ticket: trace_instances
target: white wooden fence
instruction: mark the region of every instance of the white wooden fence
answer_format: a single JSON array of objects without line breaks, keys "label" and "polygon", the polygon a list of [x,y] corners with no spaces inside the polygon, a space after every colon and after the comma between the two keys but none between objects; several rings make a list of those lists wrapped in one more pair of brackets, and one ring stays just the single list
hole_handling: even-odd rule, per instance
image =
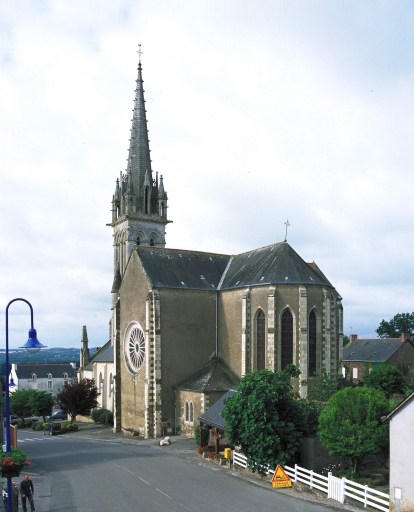
[{"label": "white wooden fence", "polygon": [[[287,466],[283,468],[293,482],[297,481],[307,484],[311,489],[314,488],[326,493],[328,498],[344,503],[345,497],[353,499],[363,503],[365,507],[369,506],[385,512],[389,512],[389,495],[368,487],[344,478],[338,478],[329,473],[325,476],[298,466],[296,464],[294,468]],[[233,451],[233,463],[246,469],[247,465],[247,459],[243,454]],[[272,474],[275,472],[269,468],[267,474]]]}]

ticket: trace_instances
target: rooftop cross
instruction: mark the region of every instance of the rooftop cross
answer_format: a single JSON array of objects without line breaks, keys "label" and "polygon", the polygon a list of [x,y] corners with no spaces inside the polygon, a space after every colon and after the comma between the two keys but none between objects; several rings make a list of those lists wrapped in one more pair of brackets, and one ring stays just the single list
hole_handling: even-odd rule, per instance
[{"label": "rooftop cross", "polygon": [[141,49],[141,44],[137,45],[139,46],[139,50],[137,52],[139,55],[139,63],[141,63],[141,56],[143,53]]},{"label": "rooftop cross", "polygon": [[285,240],[284,240],[286,243],[287,239],[287,232],[288,228],[290,225],[288,220],[284,223],[286,225]]}]

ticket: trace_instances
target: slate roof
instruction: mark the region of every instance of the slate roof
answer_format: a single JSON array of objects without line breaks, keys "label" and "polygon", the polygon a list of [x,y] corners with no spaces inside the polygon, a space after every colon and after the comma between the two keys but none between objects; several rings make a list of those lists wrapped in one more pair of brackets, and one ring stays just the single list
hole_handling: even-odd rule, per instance
[{"label": "slate roof", "polygon": [[238,391],[230,390],[221,397],[221,398],[206,411],[198,417],[198,420],[203,423],[220,429],[226,431],[226,421],[222,418],[221,413],[224,407],[224,400],[232,395]]},{"label": "slate roof", "polygon": [[332,288],[332,286],[315,264],[307,264],[290,246],[287,242],[281,242],[241,254],[233,257],[226,271],[220,287],[222,289],[230,289],[256,285],[283,284],[293,284],[322,285]]},{"label": "slate roof", "polygon": [[192,251],[138,246],[136,249],[144,267],[153,285],[158,288],[206,289],[211,290],[215,290],[219,283],[228,261],[230,257],[225,255]]},{"label": "slate roof", "polygon": [[343,350],[343,361],[376,362],[386,362],[405,342],[400,338],[374,338],[372,339],[358,339],[349,343]]},{"label": "slate roof", "polygon": [[159,288],[168,288],[222,290],[233,289],[256,285],[283,284],[320,285],[334,288],[315,263],[306,263],[290,246],[287,242],[281,242],[241,254],[232,256],[228,255],[171,249],[137,246],[136,250],[146,272],[154,287]]},{"label": "slate roof", "polygon": [[114,348],[109,340],[105,345],[98,350],[91,358],[87,365],[83,369],[87,371],[92,371],[93,367],[93,364],[98,362],[105,363],[114,363]]},{"label": "slate roof", "polygon": [[401,409],[414,399],[414,392],[407,397],[398,404],[383,420],[384,421],[390,420],[395,414],[399,413]]},{"label": "slate roof", "polygon": [[63,374],[66,373],[68,374],[69,378],[76,378],[76,369],[69,364],[17,364],[16,369],[16,374],[18,379],[32,379],[32,374],[36,374],[38,379],[47,378],[48,373],[52,374],[52,378],[63,378]]},{"label": "slate roof", "polygon": [[240,380],[219,358],[216,358],[203,367],[195,373],[174,387],[177,389],[198,392],[224,392],[239,386]]}]

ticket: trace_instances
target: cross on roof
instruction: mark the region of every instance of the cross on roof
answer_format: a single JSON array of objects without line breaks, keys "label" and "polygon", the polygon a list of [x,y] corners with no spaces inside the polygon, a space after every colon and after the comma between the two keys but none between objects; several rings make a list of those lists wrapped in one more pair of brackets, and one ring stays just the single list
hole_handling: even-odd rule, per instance
[{"label": "cross on roof", "polygon": [[139,55],[139,63],[141,63],[141,56],[143,53],[141,50],[141,44],[137,45],[139,46],[139,50],[137,52]]},{"label": "cross on roof", "polygon": [[287,232],[288,228],[290,225],[289,221],[287,220],[284,224],[286,225],[285,240],[284,240],[286,243],[287,239]]}]

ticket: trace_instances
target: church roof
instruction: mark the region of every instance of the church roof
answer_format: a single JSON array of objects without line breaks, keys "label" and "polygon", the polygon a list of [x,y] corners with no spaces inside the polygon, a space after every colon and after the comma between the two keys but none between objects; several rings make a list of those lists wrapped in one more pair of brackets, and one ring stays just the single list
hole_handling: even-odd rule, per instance
[{"label": "church roof", "polygon": [[158,288],[208,289],[212,290],[216,290],[230,257],[226,255],[171,249],[138,246],[136,249],[149,278],[154,286]]},{"label": "church roof", "polygon": [[221,398],[200,416],[198,418],[199,421],[203,423],[220,429],[226,431],[226,421],[221,415],[222,411],[224,407],[224,401],[238,391],[230,390],[221,397]]},{"label": "church roof", "polygon": [[400,338],[384,338],[362,339],[362,338],[351,342],[343,349],[343,361],[378,362],[387,362],[393,354],[405,343],[410,344],[409,340],[405,341]]},{"label": "church roof", "polygon": [[239,386],[240,380],[219,358],[215,358],[210,362],[195,373],[174,387],[177,389],[198,392],[209,392],[226,391]]},{"label": "church roof", "polygon": [[111,341],[108,341],[105,345],[98,350],[92,357],[88,363],[83,369],[90,372],[93,368],[94,363],[99,363],[97,362],[106,363],[114,363],[114,348],[112,344],[111,346]]},{"label": "church roof", "polygon": [[220,289],[230,289],[256,285],[281,284],[293,284],[322,285],[332,288],[332,286],[320,270],[315,263],[308,264],[294,251],[287,242],[282,242],[244,253],[239,255],[233,256],[224,276],[221,284]]}]

